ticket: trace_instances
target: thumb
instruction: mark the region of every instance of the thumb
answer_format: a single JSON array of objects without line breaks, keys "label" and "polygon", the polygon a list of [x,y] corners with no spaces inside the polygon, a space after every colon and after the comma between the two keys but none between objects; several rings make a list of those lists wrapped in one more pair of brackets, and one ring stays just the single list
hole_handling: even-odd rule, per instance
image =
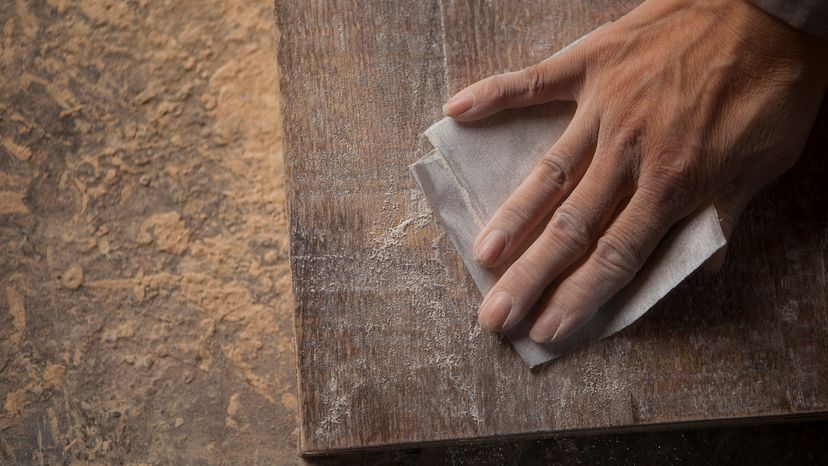
[{"label": "thumb", "polygon": [[571,88],[580,75],[580,67],[576,62],[576,48],[555,55],[544,61],[521,70],[490,76],[460,91],[443,106],[443,114],[459,121],[470,121],[477,120],[509,108],[525,107],[544,103],[555,100],[571,100],[576,99]]}]

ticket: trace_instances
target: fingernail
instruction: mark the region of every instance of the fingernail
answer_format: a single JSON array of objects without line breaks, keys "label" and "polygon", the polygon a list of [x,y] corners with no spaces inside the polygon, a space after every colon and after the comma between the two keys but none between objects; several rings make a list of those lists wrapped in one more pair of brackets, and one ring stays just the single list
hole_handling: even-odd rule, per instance
[{"label": "fingernail", "polygon": [[474,105],[474,96],[469,93],[456,95],[449,100],[442,108],[444,115],[451,117],[456,117],[472,108]]},{"label": "fingernail", "polygon": [[487,234],[474,248],[474,253],[476,261],[482,265],[486,266],[490,266],[494,265],[506,246],[507,238],[504,232],[500,230],[493,230]]},{"label": "fingernail", "polygon": [[483,304],[484,305],[479,314],[479,321],[482,327],[490,331],[500,331],[504,327],[502,323],[510,312],[512,307],[512,296],[507,292],[503,291],[499,291]]},{"label": "fingernail", "polygon": [[562,325],[561,313],[557,313],[548,319],[538,320],[530,331],[530,338],[537,343],[549,343],[555,341],[559,338],[558,334]]},{"label": "fingernail", "polygon": [[561,321],[554,335],[549,339],[549,343],[553,343],[565,340],[575,332],[580,326],[578,319],[570,316],[570,318],[566,319],[561,318]]},{"label": "fingernail", "polygon": [[522,317],[518,312],[510,312],[502,326],[501,331],[507,331],[514,327],[518,323],[519,323]]}]

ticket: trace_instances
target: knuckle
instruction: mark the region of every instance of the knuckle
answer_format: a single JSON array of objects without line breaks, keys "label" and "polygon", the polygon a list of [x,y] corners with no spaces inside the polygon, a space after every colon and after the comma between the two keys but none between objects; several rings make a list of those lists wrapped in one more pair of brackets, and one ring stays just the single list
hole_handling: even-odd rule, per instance
[{"label": "knuckle", "polygon": [[483,88],[485,93],[488,94],[489,98],[497,99],[501,99],[507,96],[507,88],[505,75],[501,74],[499,75],[495,75],[485,79]]},{"label": "knuckle", "polygon": [[532,260],[526,257],[522,257],[510,266],[507,273],[509,277],[508,283],[519,285],[517,286],[509,286],[514,292],[514,288],[527,288],[532,286],[539,278],[542,272],[541,268]]},{"label": "knuckle", "polygon": [[625,41],[620,39],[618,33],[608,31],[609,27],[604,27],[596,30],[578,42],[579,49],[584,55],[592,60],[606,60],[607,57],[618,54],[619,49],[623,48]]},{"label": "knuckle", "polygon": [[577,315],[580,311],[576,307],[589,301],[590,297],[594,294],[594,287],[587,284],[583,278],[572,277],[564,282],[561,286],[561,293],[564,297],[561,299],[568,304],[566,313],[570,316]]},{"label": "knuckle", "polygon": [[561,158],[555,153],[550,152],[543,156],[538,163],[538,178],[546,192],[562,190],[568,178],[566,170],[561,162]]},{"label": "knuckle", "polygon": [[555,212],[550,223],[551,233],[560,243],[574,252],[581,253],[585,252],[591,244],[593,235],[590,226],[578,209],[568,204],[564,204]]},{"label": "knuckle", "polygon": [[646,158],[647,145],[652,143],[647,134],[646,124],[639,122],[638,117],[634,116],[613,116],[606,122],[602,124],[602,132],[595,155],[595,160],[613,164],[618,167],[617,173],[631,180],[639,179],[643,164]]},{"label": "knuckle", "polygon": [[519,71],[514,71],[496,75],[489,78],[490,82],[487,88],[489,93],[496,99],[510,99],[522,95],[533,96],[537,86],[542,86],[540,75],[532,71],[527,71],[534,67],[530,67]]},{"label": "knuckle", "polygon": [[632,103],[626,108],[622,109],[618,109],[610,113],[608,125],[613,131],[614,136],[623,144],[631,148],[639,149],[648,138],[648,119],[644,114],[643,109],[639,108],[640,103]]},{"label": "knuckle", "polygon": [[686,157],[681,154],[677,154],[670,156],[665,156],[663,161],[655,167],[656,173],[664,178],[669,180],[675,184],[685,183],[693,174],[692,165],[688,157]]},{"label": "knuckle", "polygon": [[514,225],[523,225],[528,223],[532,220],[532,215],[525,206],[530,204],[522,199],[517,199],[513,202],[508,202],[504,204],[496,217],[499,219],[499,228],[504,229],[511,230]]},{"label": "knuckle", "polygon": [[674,156],[664,163],[660,162],[646,170],[639,187],[649,198],[651,203],[664,215],[672,216],[679,215],[689,208],[695,206],[699,191],[698,177],[694,166],[686,157]]},{"label": "knuckle", "polygon": [[693,165],[688,158],[680,155],[666,156],[656,164],[650,168],[648,177],[651,178],[651,182],[662,185],[663,189],[682,192],[687,191],[695,184]]},{"label": "knuckle", "polygon": [[525,88],[528,97],[530,98],[543,95],[546,85],[545,87],[544,71],[542,65],[536,64],[523,69],[520,73],[520,78]]},{"label": "knuckle", "polygon": [[641,122],[634,120],[629,123],[620,125],[618,130],[620,135],[621,143],[621,150],[624,156],[631,160],[636,160],[641,158],[644,150],[644,144],[647,136],[646,131],[646,125]]},{"label": "knuckle", "polygon": [[597,243],[594,255],[600,273],[604,274],[610,277],[630,278],[635,275],[641,267],[643,260],[640,255],[635,253],[628,241],[608,234],[600,238]]},{"label": "knuckle", "polygon": [[648,214],[654,222],[661,224],[668,224],[677,220],[682,210],[682,203],[676,200],[670,190],[653,184],[644,182],[639,185],[635,195],[641,198],[642,205],[648,209]]}]

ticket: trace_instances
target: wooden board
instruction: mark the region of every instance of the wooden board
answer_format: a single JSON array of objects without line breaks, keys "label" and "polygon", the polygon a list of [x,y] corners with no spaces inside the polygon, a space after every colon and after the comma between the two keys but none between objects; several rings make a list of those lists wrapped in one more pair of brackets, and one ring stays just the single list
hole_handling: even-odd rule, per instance
[{"label": "wooden board", "polygon": [[692,276],[638,323],[610,338],[535,371],[529,371],[504,339],[479,331],[475,318],[480,296],[451,245],[434,220],[406,168],[427,150],[418,133],[440,117],[440,106],[451,92],[488,74],[533,64],[601,23],[620,16],[637,2],[548,1],[516,5],[509,1],[339,2],[284,0],[277,3],[288,205],[296,315],[302,453],[313,454],[410,444],[459,442],[491,437],[548,435],[565,431],[600,432],[689,424],[707,425],[824,415],[828,410],[828,324],[826,265],[828,210],[825,115],[821,115],[803,159],[793,171],[761,193],[744,217],[730,248],[730,259],[721,274]]}]

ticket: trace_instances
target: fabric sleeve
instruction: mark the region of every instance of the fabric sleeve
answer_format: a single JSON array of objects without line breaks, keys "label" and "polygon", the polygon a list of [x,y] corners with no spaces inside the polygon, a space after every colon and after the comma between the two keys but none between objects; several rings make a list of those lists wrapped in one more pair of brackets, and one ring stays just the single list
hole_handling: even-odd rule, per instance
[{"label": "fabric sleeve", "polygon": [[828,39],[828,0],[752,0],[753,4],[771,15],[804,32],[824,39]]}]

